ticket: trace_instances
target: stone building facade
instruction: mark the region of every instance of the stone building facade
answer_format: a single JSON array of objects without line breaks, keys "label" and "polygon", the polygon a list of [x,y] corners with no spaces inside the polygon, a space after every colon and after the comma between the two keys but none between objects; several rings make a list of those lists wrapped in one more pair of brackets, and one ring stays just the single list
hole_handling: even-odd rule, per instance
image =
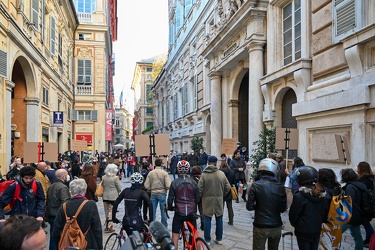
[{"label": "stone building facade", "polygon": [[158,132],[171,134],[171,150],[184,151],[190,150],[190,141],[193,136],[203,136],[206,149],[209,154],[220,155],[222,138],[236,138],[251,151],[264,126],[298,129],[298,154],[307,163],[316,166],[334,167],[353,166],[364,159],[374,165],[375,159],[371,153],[374,146],[374,101],[372,97],[375,71],[375,5],[374,1],[336,0],[247,0],[187,1],[183,2],[170,0],[170,43],[168,60],[160,76],[154,85],[156,99],[159,104],[155,106],[159,121]]},{"label": "stone building facade", "polygon": [[[71,148],[71,139],[77,139],[76,134],[86,135],[103,130],[105,113],[101,110],[110,109],[109,87],[112,52],[111,41],[117,37],[112,35],[118,31],[111,20],[116,12],[115,0],[106,1],[102,0],[69,0],[65,1],[57,0],[0,0],[0,160],[3,175],[7,170],[11,156],[24,157],[24,142],[58,142],[58,152],[63,152]],[[89,110],[97,110],[98,114],[97,122],[83,126],[77,111],[82,109]],[[105,137],[101,136],[93,136],[91,145],[101,151],[106,148]],[[91,74],[83,74],[80,60],[94,60]],[[79,83],[88,80],[90,75],[95,80],[91,83],[98,84],[96,89],[82,88]],[[55,126],[54,115],[59,111],[60,126]],[[80,11],[81,3],[88,4],[90,1],[90,8]],[[81,34],[88,35],[91,39],[82,39]],[[92,24],[86,23],[91,20]],[[89,71],[85,68],[84,73]],[[86,79],[81,79],[85,75]]]}]

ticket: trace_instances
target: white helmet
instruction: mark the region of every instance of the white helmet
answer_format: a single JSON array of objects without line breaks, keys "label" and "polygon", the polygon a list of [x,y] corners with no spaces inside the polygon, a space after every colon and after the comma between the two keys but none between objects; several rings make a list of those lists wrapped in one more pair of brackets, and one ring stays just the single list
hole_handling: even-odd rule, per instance
[{"label": "white helmet", "polygon": [[131,184],[133,184],[137,183],[142,184],[143,182],[143,177],[140,173],[136,172],[134,173],[130,176],[130,180]]},{"label": "white helmet", "polygon": [[270,158],[266,158],[262,160],[261,160],[259,164],[258,170],[260,173],[265,172],[272,173],[274,177],[275,176],[276,176],[278,169],[278,162]]}]

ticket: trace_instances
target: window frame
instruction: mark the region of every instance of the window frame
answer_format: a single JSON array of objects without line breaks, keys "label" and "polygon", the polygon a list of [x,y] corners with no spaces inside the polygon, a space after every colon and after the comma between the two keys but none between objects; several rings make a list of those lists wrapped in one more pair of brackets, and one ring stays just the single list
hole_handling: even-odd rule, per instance
[{"label": "window frame", "polygon": [[49,105],[49,89],[47,87],[43,86],[42,87],[42,103],[46,106],[48,107]]},{"label": "window frame", "polygon": [[55,56],[56,54],[56,24],[56,20],[51,14],[50,19],[50,50],[51,54]]},{"label": "window frame", "polygon": [[[282,58],[284,66],[288,65],[302,58],[302,3],[300,3],[304,0],[292,0],[288,3],[282,7],[282,44]],[[286,8],[291,4],[291,14],[285,18],[284,15]],[[290,16],[291,20],[290,24],[291,26],[286,32],[285,27],[285,23]],[[290,44],[291,46],[291,54],[287,56],[285,54],[285,48]],[[291,31],[291,38],[289,43],[285,44],[286,37],[286,33]],[[296,38],[296,26],[299,26],[299,30],[300,34]],[[299,49],[297,52],[296,47],[297,46],[296,42],[297,39],[299,39]],[[296,11],[296,1],[299,1],[299,7]],[[296,20],[296,14],[299,10],[299,20]],[[290,61],[285,61],[290,57],[291,57]],[[298,51],[299,53],[299,58],[298,55]]]},{"label": "window frame", "polygon": [[[77,85],[92,85],[92,60],[80,59],[78,59],[77,64]],[[91,65],[87,66],[89,65],[85,65],[89,63]],[[82,63],[82,65],[79,64]],[[81,78],[82,80],[79,79]],[[80,72],[81,71],[83,72]]]}]

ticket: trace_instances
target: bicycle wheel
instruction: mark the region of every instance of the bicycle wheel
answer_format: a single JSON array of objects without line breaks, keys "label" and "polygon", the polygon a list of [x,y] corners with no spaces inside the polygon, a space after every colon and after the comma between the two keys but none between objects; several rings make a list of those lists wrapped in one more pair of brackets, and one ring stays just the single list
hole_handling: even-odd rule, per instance
[{"label": "bicycle wheel", "polygon": [[195,241],[196,249],[197,250],[206,250],[204,249],[210,250],[210,247],[209,246],[203,238],[198,237],[198,239],[197,237]]},{"label": "bicycle wheel", "polygon": [[122,236],[117,233],[112,233],[108,238],[105,244],[104,250],[119,250],[123,243],[121,237]]}]

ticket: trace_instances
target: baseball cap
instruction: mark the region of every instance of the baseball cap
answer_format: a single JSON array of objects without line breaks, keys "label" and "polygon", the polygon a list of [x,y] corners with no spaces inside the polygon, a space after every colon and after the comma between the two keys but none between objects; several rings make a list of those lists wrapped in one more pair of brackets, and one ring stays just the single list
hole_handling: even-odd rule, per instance
[{"label": "baseball cap", "polygon": [[214,156],[209,156],[208,158],[208,162],[212,162],[213,163],[217,162],[217,158]]}]

